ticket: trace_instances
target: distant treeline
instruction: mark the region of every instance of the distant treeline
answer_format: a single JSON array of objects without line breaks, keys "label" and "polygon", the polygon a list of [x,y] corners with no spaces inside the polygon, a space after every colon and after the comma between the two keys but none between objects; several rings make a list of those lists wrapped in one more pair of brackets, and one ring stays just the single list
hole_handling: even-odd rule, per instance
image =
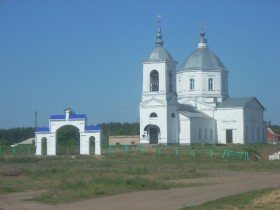
[{"label": "distant treeline", "polygon": [[9,145],[23,141],[27,139],[35,136],[34,131],[35,133],[35,128],[30,127],[24,128],[25,127],[21,128],[17,128],[5,129],[0,129],[0,145]]},{"label": "distant treeline", "polygon": [[[23,141],[29,138],[31,138],[35,136],[35,128],[29,127],[25,128],[18,128],[4,129],[0,129],[0,145],[9,145]],[[110,122],[108,123],[104,123],[98,124],[98,126],[102,126],[103,130],[103,133],[105,140],[108,140],[109,135],[139,135],[139,123],[126,123],[114,122]],[[71,128],[67,128],[66,130],[69,129],[68,136],[73,132]],[[62,136],[66,132],[65,129],[62,129]],[[66,133],[65,136],[67,136]]]},{"label": "distant treeline", "polygon": [[139,135],[140,131],[140,126],[139,122],[131,123],[130,123],[111,122],[107,123],[102,123],[97,125],[100,126],[103,128],[103,135],[107,141],[109,136],[130,135]]}]

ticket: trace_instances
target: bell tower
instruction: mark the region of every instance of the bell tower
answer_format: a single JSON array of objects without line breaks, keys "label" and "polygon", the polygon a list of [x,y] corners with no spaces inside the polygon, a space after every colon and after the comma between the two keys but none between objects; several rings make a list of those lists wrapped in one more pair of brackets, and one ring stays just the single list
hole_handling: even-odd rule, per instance
[{"label": "bell tower", "polygon": [[162,32],[161,33],[160,17],[158,17],[158,26],[156,40],[156,46],[153,50],[148,58],[143,63],[143,83],[142,100],[140,104],[140,143],[157,144],[161,144],[178,143],[177,128],[178,130],[178,106],[176,88],[176,66],[177,62],[173,59],[170,53],[163,47]]}]

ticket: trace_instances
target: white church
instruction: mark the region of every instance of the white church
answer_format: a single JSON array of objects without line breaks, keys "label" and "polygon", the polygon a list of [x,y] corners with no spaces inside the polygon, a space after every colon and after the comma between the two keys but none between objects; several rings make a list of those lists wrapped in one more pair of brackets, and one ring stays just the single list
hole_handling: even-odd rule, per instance
[{"label": "white church", "polygon": [[181,67],[177,70],[177,63],[168,51],[163,46],[163,42],[160,23],[159,21],[156,39],[156,46],[152,51],[147,59],[143,63],[143,81],[142,100],[140,104],[140,143],[147,144],[182,144],[186,145],[195,144],[241,144],[264,143],[266,140],[266,123],[263,118],[264,108],[256,97],[251,97],[233,98],[229,96],[228,83],[228,71],[219,58],[208,47],[203,26],[201,31],[198,46],[186,59]]}]

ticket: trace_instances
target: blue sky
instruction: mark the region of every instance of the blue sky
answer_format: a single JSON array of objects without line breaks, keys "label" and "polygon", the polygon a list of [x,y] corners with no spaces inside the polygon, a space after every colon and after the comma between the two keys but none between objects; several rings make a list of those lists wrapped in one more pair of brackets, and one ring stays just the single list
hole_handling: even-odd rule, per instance
[{"label": "blue sky", "polygon": [[105,122],[136,122],[139,117],[139,104],[141,99],[142,83],[142,61],[146,59],[155,46],[158,14],[162,16],[161,22],[164,45],[178,63],[178,69],[187,56],[196,49],[200,31],[200,22],[204,20],[206,35],[209,48],[220,58],[229,71],[229,93],[231,97],[239,97],[256,96],[265,108],[265,120],[270,121],[274,124],[280,124],[280,81],[280,0],[209,0],[205,1],[187,0],[86,0],[77,1],[65,0],[0,0],[0,128],[6,128],[34,126],[34,111],[38,112],[38,126],[48,126],[49,116],[53,114],[62,114],[65,108],[70,107],[77,113],[87,114],[89,124],[95,124]]}]

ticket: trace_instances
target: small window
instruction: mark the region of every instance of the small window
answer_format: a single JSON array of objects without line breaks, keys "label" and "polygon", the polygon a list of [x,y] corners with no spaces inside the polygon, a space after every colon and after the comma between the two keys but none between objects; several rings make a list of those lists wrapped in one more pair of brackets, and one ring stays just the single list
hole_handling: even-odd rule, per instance
[{"label": "small window", "polygon": [[199,128],[199,139],[201,139],[201,134],[202,136],[201,129],[201,128]]},{"label": "small window", "polygon": [[212,141],[213,137],[213,131],[211,127],[210,132],[210,138]]},{"label": "small window", "polygon": [[172,92],[173,91],[172,80],[172,73],[170,70],[169,75],[169,91]]},{"label": "small window", "polygon": [[190,90],[194,90],[195,88],[195,81],[192,77],[189,81],[190,83]]},{"label": "small window", "polygon": [[175,114],[173,112],[171,115],[172,118],[175,118]]},{"label": "small window", "polygon": [[208,90],[213,90],[213,78],[209,78],[208,81]]},{"label": "small window", "polygon": [[150,116],[150,118],[156,118],[157,116],[157,114],[155,113],[151,113]]}]

